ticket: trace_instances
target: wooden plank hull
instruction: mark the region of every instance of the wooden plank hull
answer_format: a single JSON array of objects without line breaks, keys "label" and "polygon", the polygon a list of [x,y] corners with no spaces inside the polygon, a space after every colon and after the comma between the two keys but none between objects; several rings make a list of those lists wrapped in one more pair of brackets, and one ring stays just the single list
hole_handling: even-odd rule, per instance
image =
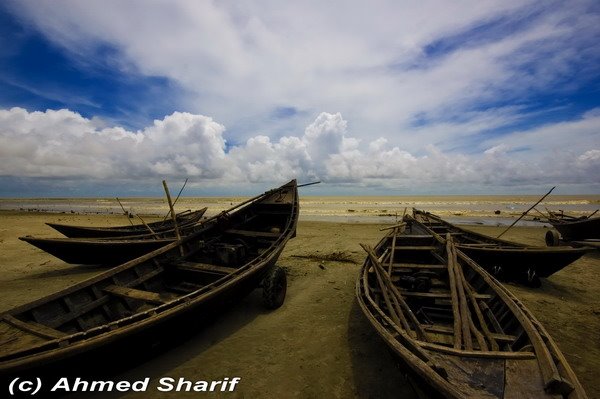
[{"label": "wooden plank hull", "polygon": [[[39,238],[28,236],[18,238],[70,264],[99,265],[112,266],[125,262],[143,255],[175,241],[175,230],[171,227],[165,225],[164,229],[153,229],[153,233],[148,233],[133,235],[134,230],[129,231],[129,235],[118,235],[111,237],[61,238]],[[179,227],[180,234],[184,236],[190,234],[201,228],[202,221],[199,221],[207,208],[195,212],[191,218],[184,219],[184,223]],[[92,230],[97,232],[110,230],[110,228],[103,230]],[[120,232],[121,228],[115,231]]]},{"label": "wooden plank hull", "polygon": [[519,248],[482,248],[463,246],[457,245],[460,250],[498,278],[522,282],[532,281],[535,276],[539,277],[546,278],[561,270],[575,261],[585,254],[589,250],[581,248],[569,248],[563,247],[554,249],[541,247],[535,248],[529,246],[526,250]]},{"label": "wooden plank hull", "polygon": [[[0,375],[7,376],[29,374],[42,370],[53,370],[62,374],[64,364],[77,364],[77,359],[95,354],[104,357],[116,350],[127,352],[129,343],[137,344],[145,340],[153,341],[155,332],[175,329],[190,322],[190,317],[201,321],[229,302],[238,299],[257,286],[277,260],[289,239],[295,235],[298,216],[298,198],[296,181],[287,184],[241,204],[206,221],[201,229],[178,242],[174,242],[83,282],[51,295],[0,314]],[[84,362],[79,364],[79,373],[83,368]],[[194,269],[189,265],[199,265]]]},{"label": "wooden plank hull", "polygon": [[136,240],[97,240],[73,238],[59,239],[48,239],[29,237],[18,238],[70,264],[101,265],[107,266],[120,264],[148,253],[176,241],[174,238],[153,240],[152,239]]},{"label": "wooden plank hull", "polygon": [[[410,247],[423,246],[423,251],[401,250],[405,245],[398,232],[392,231],[379,242],[365,261],[358,277],[356,291],[358,302],[364,314],[377,332],[419,383],[419,387],[432,397],[455,398],[555,398],[571,399],[587,397],[580,383],[557,346],[544,328],[512,294],[480,266],[459,250],[452,241],[448,242],[437,235],[411,242]],[[431,269],[417,268],[415,264],[443,266]],[[408,229],[414,220],[406,219]],[[410,295],[415,292],[431,295]]]},{"label": "wooden plank hull", "polygon": [[556,230],[558,230],[562,237],[566,241],[574,241],[590,239],[600,239],[600,217],[570,221],[551,218],[549,221]]},{"label": "wooden plank hull", "polygon": [[417,233],[433,231],[441,235],[452,233],[458,248],[485,269],[498,278],[533,285],[539,284],[538,277],[546,278],[568,266],[590,250],[585,248],[531,246],[487,236],[466,230],[445,221],[439,217],[426,212],[414,210],[414,214],[417,222],[412,225]]},{"label": "wooden plank hull", "polygon": [[[108,227],[102,227],[80,226],[68,225],[53,223],[45,223],[49,226],[63,234],[65,236],[71,238],[104,238],[119,237],[143,234],[149,234],[148,228],[142,224]],[[177,219],[178,225],[183,226],[193,224],[199,222],[208,208],[202,208],[200,210],[188,213],[178,214]],[[156,232],[161,232],[173,229],[173,223],[171,219],[149,223],[147,224]]]}]

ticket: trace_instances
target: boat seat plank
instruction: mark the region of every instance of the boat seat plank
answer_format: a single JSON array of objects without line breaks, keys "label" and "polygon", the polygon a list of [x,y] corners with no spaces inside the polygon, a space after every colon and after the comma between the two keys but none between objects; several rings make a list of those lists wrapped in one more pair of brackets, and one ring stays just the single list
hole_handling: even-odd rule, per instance
[{"label": "boat seat plank", "polygon": [[103,288],[103,291],[118,296],[126,298],[139,300],[151,303],[158,304],[162,304],[166,303],[170,300],[165,296],[155,292],[140,290],[134,288],[130,288],[116,285],[110,285]]},{"label": "boat seat plank", "polygon": [[234,229],[230,229],[225,231],[225,233],[235,235],[247,237],[273,238],[277,238],[282,234],[279,232],[268,232],[258,231],[246,230]]},{"label": "boat seat plank", "polygon": [[[404,290],[400,293],[405,296],[417,297],[428,298],[438,298],[451,299],[451,292],[422,292],[408,291]],[[474,294],[476,299],[491,299],[492,297],[491,295],[483,294]]]},{"label": "boat seat plank", "polygon": [[[424,325],[423,328],[427,331],[443,334],[448,334],[450,335],[454,333],[453,328],[449,326],[437,325]],[[491,335],[495,340],[500,341],[509,342],[513,342],[518,338],[513,335],[502,334],[496,333],[491,333]]]},{"label": "boat seat plank", "polygon": [[205,263],[189,262],[180,262],[174,265],[177,269],[191,271],[210,272],[224,274],[229,274],[239,269],[230,267],[220,266]]},{"label": "boat seat plank", "polygon": [[420,239],[433,239],[433,235],[429,234],[399,234],[395,236],[397,240],[401,240]]},{"label": "boat seat plank", "polygon": [[[160,274],[164,271],[164,268],[157,263],[157,267],[150,271],[144,273],[138,278],[131,281],[121,282],[123,281],[117,281],[116,276],[113,277],[113,281],[114,281],[116,285],[127,286],[136,286],[142,284],[147,281]],[[137,268],[136,271],[137,273]]]},{"label": "boat seat plank", "polygon": [[26,322],[19,319],[11,315],[3,315],[3,320],[11,325],[20,329],[27,332],[43,338],[53,339],[57,339],[67,335],[67,334],[55,329],[33,321]]},{"label": "boat seat plank", "polygon": [[393,265],[392,263],[392,268],[397,268],[402,269],[406,268],[423,269],[430,269],[443,270],[447,269],[447,265],[437,264],[425,264],[405,263],[394,263]]},{"label": "boat seat plank", "polygon": [[438,247],[434,246],[396,246],[395,249],[397,251],[429,251],[438,249]]}]

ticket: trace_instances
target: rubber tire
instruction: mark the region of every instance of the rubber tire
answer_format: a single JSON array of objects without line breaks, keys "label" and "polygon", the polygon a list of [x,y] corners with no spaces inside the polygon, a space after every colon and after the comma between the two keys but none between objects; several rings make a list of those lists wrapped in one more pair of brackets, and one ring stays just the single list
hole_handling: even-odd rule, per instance
[{"label": "rubber tire", "polygon": [[263,293],[263,305],[268,309],[274,310],[280,307],[284,302],[287,289],[287,279],[285,270],[277,266],[273,266],[267,273],[264,278],[262,283]]},{"label": "rubber tire", "polygon": [[545,240],[546,244],[548,247],[552,247],[559,246],[560,244],[560,238],[559,233],[555,230],[548,230],[545,235]]}]

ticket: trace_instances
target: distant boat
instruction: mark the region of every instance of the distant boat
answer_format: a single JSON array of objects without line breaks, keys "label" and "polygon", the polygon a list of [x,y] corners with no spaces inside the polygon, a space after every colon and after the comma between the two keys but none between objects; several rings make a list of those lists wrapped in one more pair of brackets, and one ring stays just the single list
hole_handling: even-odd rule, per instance
[{"label": "distant boat", "polygon": [[157,331],[179,331],[196,320],[202,320],[228,302],[239,299],[262,283],[263,301],[268,308],[277,308],[283,303],[286,291],[286,278],[284,269],[274,266],[289,239],[295,237],[299,208],[296,180],[286,184],[246,201],[205,221],[200,230],[166,246],[63,290],[0,314],[0,375],[4,377],[29,373],[44,375],[40,369],[61,374],[65,364],[77,365],[79,373],[91,364],[88,356],[98,356],[104,359],[102,364],[110,364],[126,356],[128,350],[144,337],[154,337]]},{"label": "distant boat", "polygon": [[[168,226],[164,226],[164,229],[158,229],[148,234],[148,229],[144,226],[146,233],[134,235],[116,235],[112,237],[60,238],[40,238],[28,236],[18,238],[70,264],[103,265],[109,266],[119,264],[143,255],[175,241],[175,230],[172,223]],[[178,228],[182,236],[189,234],[198,229],[202,223],[201,219],[207,207],[195,212],[192,218],[184,218],[182,224]],[[76,227],[79,231],[83,231],[81,227]],[[117,231],[122,231],[121,227]]]},{"label": "distant boat", "polygon": [[[582,399],[587,397],[579,381],[553,339],[529,310],[495,279],[460,250],[448,232],[446,239],[434,234],[418,236],[397,233],[395,228],[379,242],[374,249],[364,246],[369,255],[361,268],[356,287],[356,294],[360,308],[376,331],[418,382],[417,387],[429,397],[453,399],[474,398],[545,398]],[[413,219],[405,219],[406,227],[409,231],[417,222]]]},{"label": "distant boat", "polygon": [[[150,233],[148,226],[156,233],[168,230],[172,230],[174,227],[172,219],[170,217],[168,220],[153,222],[146,225],[142,224],[108,227],[77,226],[53,223],[45,223],[49,226],[58,231],[67,237],[72,238],[105,238],[146,234]],[[177,214],[176,219],[179,226],[183,226],[196,223],[201,220],[207,209],[206,207],[192,212],[188,210]]]},{"label": "distant boat", "polygon": [[416,221],[407,232],[413,234],[428,234],[434,232],[444,237],[448,232],[452,235],[457,247],[468,256],[489,272],[501,279],[510,280],[536,286],[540,284],[539,278],[545,278],[561,270],[581,257],[590,250],[583,248],[562,247],[552,248],[544,246],[532,246],[496,238],[463,229],[444,220],[438,216],[424,211],[413,209],[413,215]]},{"label": "distant boat", "polygon": [[[598,240],[600,240],[600,217],[594,217],[588,216],[576,217],[560,213],[550,212],[550,216],[547,221],[560,233],[560,237],[555,231],[549,230],[546,234],[546,243],[550,246],[555,246],[560,244],[560,238],[568,243],[573,242],[579,245],[585,245],[598,246]],[[596,213],[595,211],[592,215]]]}]

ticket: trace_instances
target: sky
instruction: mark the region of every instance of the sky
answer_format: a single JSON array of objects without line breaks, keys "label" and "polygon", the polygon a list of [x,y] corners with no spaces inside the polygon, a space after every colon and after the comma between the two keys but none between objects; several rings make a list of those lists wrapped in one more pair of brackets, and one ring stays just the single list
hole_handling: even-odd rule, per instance
[{"label": "sky", "polygon": [[162,178],[177,187],[188,177],[187,195],[246,195],[277,186],[295,177],[300,182],[322,181],[309,189],[311,195],[542,194],[557,185],[556,194],[600,194],[600,4],[596,0],[540,1],[289,1],[46,1],[11,0],[0,2],[0,197],[162,195]]}]

